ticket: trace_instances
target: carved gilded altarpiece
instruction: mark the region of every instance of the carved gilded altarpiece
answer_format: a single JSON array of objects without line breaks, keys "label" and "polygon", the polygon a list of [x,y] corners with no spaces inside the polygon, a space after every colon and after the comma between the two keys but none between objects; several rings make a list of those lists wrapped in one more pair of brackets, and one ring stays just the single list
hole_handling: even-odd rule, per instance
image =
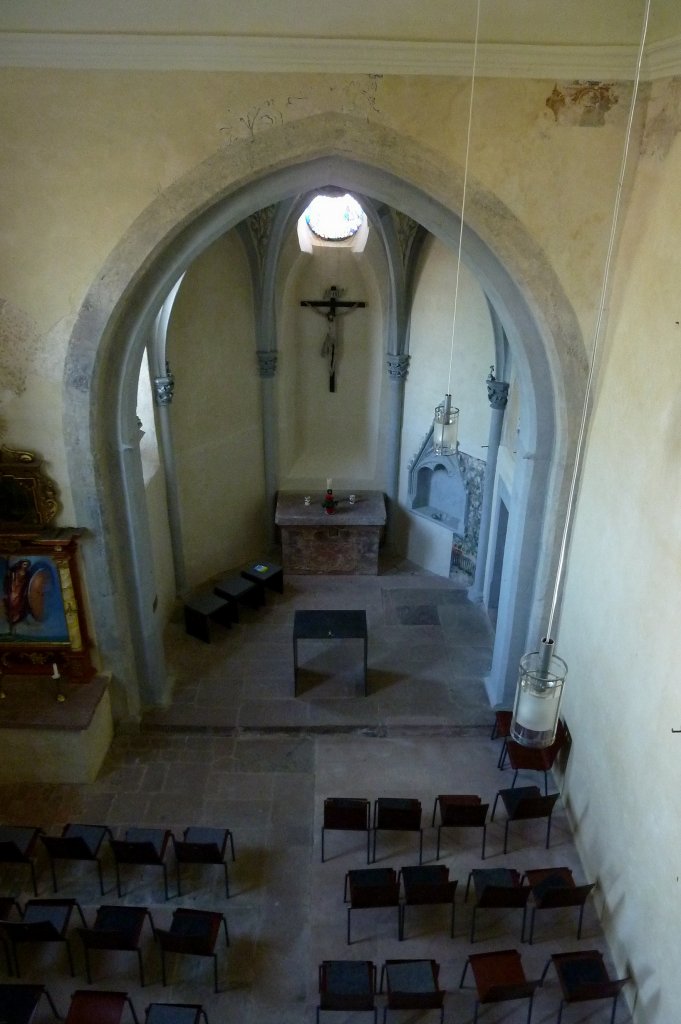
[{"label": "carved gilded altarpiece", "polygon": [[43,473],[41,461],[32,452],[12,450],[3,446],[0,450],[0,669],[3,673],[34,675],[52,675],[56,671],[71,681],[86,681],[94,675],[78,569],[78,529],[51,526],[59,508],[54,483]]}]

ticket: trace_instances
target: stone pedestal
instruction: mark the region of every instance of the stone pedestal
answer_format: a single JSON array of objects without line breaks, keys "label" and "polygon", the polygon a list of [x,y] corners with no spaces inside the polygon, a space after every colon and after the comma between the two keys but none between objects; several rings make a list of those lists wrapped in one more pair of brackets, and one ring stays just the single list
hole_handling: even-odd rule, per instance
[{"label": "stone pedestal", "polygon": [[350,503],[348,494],[333,495],[339,500],[335,514],[327,516],[322,507],[323,493],[312,493],[309,507],[304,504],[305,492],[279,492],[275,520],[281,532],[283,565],[285,572],[296,574],[351,574],[374,575],[378,574],[378,553],[386,522],[385,500],[383,492],[371,492],[359,493],[354,504]]},{"label": "stone pedestal", "polygon": [[[113,724],[107,682],[100,677],[86,683],[56,683],[49,677],[28,677],[4,676],[1,683],[5,698],[0,701],[0,783],[33,782],[56,783],[87,783],[95,780],[113,737]],[[58,690],[67,698],[62,702],[56,700]]]}]

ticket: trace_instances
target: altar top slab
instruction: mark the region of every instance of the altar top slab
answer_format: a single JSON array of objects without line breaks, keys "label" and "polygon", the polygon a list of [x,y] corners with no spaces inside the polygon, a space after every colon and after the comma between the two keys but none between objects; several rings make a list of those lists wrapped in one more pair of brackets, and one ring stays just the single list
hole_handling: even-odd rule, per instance
[{"label": "altar top slab", "polygon": [[[382,491],[369,491],[357,492],[355,504],[349,501],[350,491],[333,492],[338,503],[334,514],[328,516],[321,505],[326,492],[320,491],[285,491],[278,494],[275,518],[275,523],[279,526],[312,526],[329,525],[349,527],[376,526],[384,526],[386,521],[385,497]],[[306,506],[303,499],[309,494],[311,500],[310,505]]]}]

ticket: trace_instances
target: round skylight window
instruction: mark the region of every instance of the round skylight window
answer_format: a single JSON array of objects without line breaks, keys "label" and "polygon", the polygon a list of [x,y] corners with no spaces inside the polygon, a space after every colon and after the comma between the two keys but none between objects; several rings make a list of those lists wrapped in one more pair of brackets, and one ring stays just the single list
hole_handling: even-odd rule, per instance
[{"label": "round skylight window", "polygon": [[364,213],[361,207],[349,194],[343,196],[333,197],[321,195],[316,196],[307,208],[304,215],[305,222],[313,233],[320,238],[329,241],[339,241],[353,237],[364,221]]}]

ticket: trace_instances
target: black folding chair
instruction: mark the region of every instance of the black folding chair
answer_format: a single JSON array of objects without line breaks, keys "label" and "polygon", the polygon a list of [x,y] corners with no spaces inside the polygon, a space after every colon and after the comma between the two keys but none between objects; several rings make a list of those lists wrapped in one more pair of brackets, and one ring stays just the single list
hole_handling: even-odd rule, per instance
[{"label": "black folding chair", "polygon": [[162,867],[166,900],[169,898],[167,868],[164,860],[168,843],[171,836],[171,831],[160,829],[131,828],[126,831],[125,840],[110,839],[110,845],[115,860],[118,897],[122,897],[120,878],[120,865],[137,865]]},{"label": "black folding chair", "polygon": [[95,923],[91,928],[82,928],[78,931],[84,946],[87,981],[91,985],[90,950],[108,950],[136,952],[138,961],[141,987],[145,985],[143,961],[140,947],[141,933],[146,919],[154,930],[153,918],[148,908],[117,905],[105,905],[98,908]]},{"label": "black folding chair", "polygon": [[419,833],[419,864],[422,864],[423,832],[421,820],[422,814],[422,808],[419,800],[410,798],[379,798],[374,801],[373,824],[374,835],[373,840],[373,852],[372,861],[376,861],[376,841],[378,831],[410,831]]},{"label": "black folding chair", "polygon": [[395,907],[397,911],[398,940],[401,932],[401,911],[399,899],[399,881],[393,868],[368,868],[350,871],[346,875],[344,897],[347,903],[349,894],[350,905],[347,910],[347,943],[351,944],[351,916],[353,910]]},{"label": "black folding chair", "polygon": [[542,796],[538,787],[534,786],[500,790],[496,795],[491,816],[493,822],[498,799],[501,798],[507,813],[505,825],[503,853],[507,854],[507,846],[509,826],[511,822],[538,819],[546,819],[547,823],[546,838],[546,848],[549,849],[552,812],[559,797],[558,793]]},{"label": "black folding chair", "polygon": [[403,883],[404,899],[401,909],[400,939],[404,939],[407,906],[417,906],[444,904],[451,905],[450,937],[454,937],[455,913],[455,897],[458,881],[449,879],[449,868],[444,865],[404,866],[400,871],[398,878]]},{"label": "black folding chair", "polygon": [[29,867],[33,886],[34,896],[38,895],[35,866],[38,838],[41,833],[41,829],[37,827],[5,826],[0,826],[0,864],[23,864]]},{"label": "black folding chair", "polygon": [[325,961],[319,965],[319,990],[320,1000],[316,1013],[316,1020],[319,1024],[321,1011],[343,1011],[372,1012],[374,1024],[377,1020],[377,1010],[375,1004],[376,980],[376,967],[372,961],[335,961]]},{"label": "black folding chair", "polygon": [[219,992],[217,954],[215,949],[221,925],[223,927],[226,947],[229,947],[229,937],[225,915],[219,912],[181,908],[174,910],[170,929],[154,929],[161,950],[162,982],[166,986],[166,953],[199,956],[212,958],[214,970],[214,992]]},{"label": "black folding chair", "polygon": [[44,985],[36,984],[2,984],[0,988],[0,1020],[9,1024],[31,1024],[41,998],[45,996],[55,1018],[61,1019],[50,993]]},{"label": "black folding chair", "polygon": [[525,871],[525,877],[530,887],[532,901],[529,932],[529,944],[533,943],[535,916],[536,912],[542,910],[568,908],[579,908],[577,939],[581,938],[583,918],[586,901],[596,883],[576,885],[571,870],[565,866],[556,868],[536,869]]},{"label": "black folding chair", "polygon": [[65,946],[68,958],[71,976],[74,976],[73,956],[67,932],[73,910],[77,910],[83,926],[87,925],[80,905],[76,899],[36,899],[26,902],[21,921],[5,921],[2,926],[12,951],[17,979],[21,976],[18,952],[18,946],[24,944],[60,943]]},{"label": "black folding chair", "polygon": [[232,861],[235,861],[235,855],[233,837],[231,831],[227,829],[200,827],[192,827],[185,829],[183,840],[177,840],[173,834],[172,838],[176,860],[177,893],[181,896],[181,887],[180,864],[222,864],[224,868],[225,890],[226,897],[229,898],[229,877],[226,856],[227,845],[229,842]]},{"label": "black folding chair", "polygon": [[551,964],[555,967],[562,993],[562,998],[555,1024],[560,1024],[564,1007],[569,1004],[604,999],[612,999],[611,1024],[614,1024],[619,995],[629,978],[611,979],[605,966],[602,954],[598,949],[552,955],[546,964],[542,976],[543,981]]},{"label": "black folding chair", "polygon": [[369,800],[364,798],[336,797],[325,798],[323,812],[323,823],[321,831],[321,861],[325,861],[325,831],[330,830],[366,832],[367,864],[370,864],[370,807]]},{"label": "black folding chair", "polygon": [[477,899],[472,912],[470,940],[472,944],[475,940],[476,916],[479,909],[522,909],[521,941],[524,940],[527,903],[530,895],[530,886],[522,886],[520,873],[514,869],[498,868],[496,869],[474,869],[469,874],[464,901],[467,901],[472,880]]},{"label": "black folding chair", "polygon": [[100,849],[105,836],[112,838],[111,830],[105,826],[72,823],[64,826],[61,836],[40,835],[41,840],[47,852],[50,863],[54,892],[58,891],[55,861],[64,860],[94,862],[97,866],[101,895],[105,895],[101,862],[99,856]]}]

